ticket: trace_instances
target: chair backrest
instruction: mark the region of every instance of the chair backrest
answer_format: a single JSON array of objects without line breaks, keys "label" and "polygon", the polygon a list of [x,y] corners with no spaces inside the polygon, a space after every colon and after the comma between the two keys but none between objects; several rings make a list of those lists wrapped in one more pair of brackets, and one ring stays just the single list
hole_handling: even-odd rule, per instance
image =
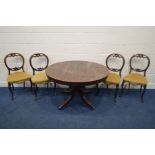
[{"label": "chair backrest", "polygon": [[[36,71],[42,71],[46,69],[48,67],[49,63],[49,59],[47,55],[43,53],[36,53],[32,55],[29,60],[30,64],[31,67],[33,71],[33,75],[34,75]],[[34,58],[35,60],[37,58],[41,59],[42,63],[44,60],[45,64],[46,65],[42,66],[36,67],[35,66],[33,60],[34,62]],[[40,64],[38,63],[37,63],[37,66]]]},{"label": "chair backrest", "polygon": [[[150,59],[147,55],[141,54],[137,54],[133,55],[130,59],[129,64],[130,62],[130,72],[129,73],[133,72],[131,71],[139,72],[143,72],[144,74],[144,76],[146,76],[146,72],[150,65]],[[134,62],[139,64],[139,66],[134,67]],[[144,59],[146,62],[144,67],[143,64],[144,66],[144,61],[143,63]]]},{"label": "chair backrest", "polygon": [[[113,53],[109,55],[106,59],[106,65],[108,69],[114,72],[119,72],[120,77],[121,75],[121,73],[123,68],[125,64],[125,59],[121,54],[115,53]],[[110,68],[110,63],[111,61],[109,60],[113,60],[112,59],[117,62],[119,61],[119,66],[111,67]]]},{"label": "chair backrest", "polygon": [[[25,61],[23,55],[22,55],[19,53],[9,53],[11,54],[7,54],[4,59],[5,66],[7,67],[9,75],[11,72],[12,71],[16,71],[20,70],[24,71],[24,65]],[[13,62],[14,64],[16,65],[12,67],[11,65],[12,63],[7,61],[9,60],[7,59],[12,59],[13,58],[14,59]],[[19,62],[18,63],[16,59],[20,60],[21,61],[20,64],[18,64]]]}]

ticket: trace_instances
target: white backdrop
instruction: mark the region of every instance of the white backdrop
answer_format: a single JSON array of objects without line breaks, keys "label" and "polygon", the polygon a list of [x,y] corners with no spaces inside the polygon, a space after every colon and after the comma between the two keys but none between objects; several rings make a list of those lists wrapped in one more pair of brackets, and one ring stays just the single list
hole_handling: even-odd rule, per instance
[{"label": "white backdrop", "polygon": [[149,88],[155,88],[155,32],[155,27],[93,27],[67,27],[63,26],[59,27],[48,27],[44,26],[38,27],[14,27],[11,26],[7,27],[0,27],[0,82],[0,86],[6,86],[7,71],[4,65],[4,59],[5,55],[11,52],[20,52],[24,56],[26,61],[25,66],[25,70],[32,73],[29,63],[29,58],[33,53],[38,52],[42,52],[48,55],[50,60],[50,64],[57,62],[68,60],[84,60],[97,62],[105,65],[105,60],[107,56],[111,53],[116,52],[121,54],[125,56],[126,62],[125,67],[123,70],[123,75],[127,74],[129,70],[129,58],[134,54],[139,53],[143,53],[147,55],[151,58],[151,65],[147,73],[147,77],[149,81]]}]

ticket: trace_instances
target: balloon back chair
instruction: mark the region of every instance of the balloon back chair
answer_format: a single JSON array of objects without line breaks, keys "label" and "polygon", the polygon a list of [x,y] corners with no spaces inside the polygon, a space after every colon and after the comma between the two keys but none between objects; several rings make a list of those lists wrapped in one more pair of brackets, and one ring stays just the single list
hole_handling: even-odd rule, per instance
[{"label": "balloon back chair", "polygon": [[[24,89],[25,87],[25,83],[26,81],[30,81],[31,84],[31,75],[24,71],[24,62],[25,64],[24,57],[19,53],[11,53],[7,55],[6,55],[4,59],[5,66],[7,67],[8,71],[8,77],[7,79],[8,87],[12,97],[12,101],[14,98],[14,92],[13,94],[14,88],[14,84],[16,84],[23,83],[24,85]],[[11,60],[12,58],[12,62]]]},{"label": "balloon back chair", "polygon": [[[123,93],[124,84],[127,83],[129,84],[129,88],[130,88],[130,84],[135,85],[139,85],[140,87],[141,92],[142,90],[141,97],[141,102],[143,102],[143,97],[147,87],[148,82],[146,78],[146,72],[148,69],[150,65],[150,59],[147,55],[141,54],[136,54],[132,56],[129,61],[130,69],[129,74],[124,77],[123,80],[121,87],[122,87],[122,91]],[[143,91],[142,89],[143,87]]]},{"label": "balloon back chair", "polygon": [[[37,93],[39,83],[40,84],[47,84],[47,88],[48,86],[50,81],[49,80],[47,76],[46,75],[45,71],[49,64],[49,59],[47,55],[43,53],[36,53],[32,55],[29,60],[31,68],[32,68],[33,72],[33,77],[31,78],[33,90],[34,92],[35,98],[37,98]],[[54,82],[54,87],[56,87],[56,85]],[[35,62],[37,62],[37,65],[35,65]],[[37,60],[38,58],[38,62]],[[43,63],[45,64],[42,64]]]},{"label": "balloon back chair", "polygon": [[112,53],[114,54],[110,54],[106,59],[106,65],[110,72],[108,76],[104,82],[104,83],[107,87],[107,89],[109,85],[112,85],[116,86],[116,89],[114,97],[114,100],[115,102],[119,91],[119,87],[121,80],[121,76],[122,70],[125,64],[125,59],[122,55],[117,53]]}]

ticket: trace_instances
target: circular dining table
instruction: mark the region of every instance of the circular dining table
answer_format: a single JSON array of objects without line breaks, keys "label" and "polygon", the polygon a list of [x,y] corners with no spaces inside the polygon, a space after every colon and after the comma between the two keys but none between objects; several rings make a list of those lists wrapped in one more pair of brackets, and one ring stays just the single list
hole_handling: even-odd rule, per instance
[{"label": "circular dining table", "polygon": [[93,62],[83,61],[63,61],[65,62],[61,62],[50,65],[45,71],[48,78],[56,83],[66,85],[70,87],[70,93],[69,97],[65,100],[63,104],[61,104],[59,108],[60,110],[67,106],[75,96],[77,94],[78,94],[84,103],[89,107],[94,110],[95,108],[91,103],[85,96],[85,89],[84,91],[85,86],[93,85],[97,85],[99,83],[104,81],[110,72],[108,70],[104,65]]}]

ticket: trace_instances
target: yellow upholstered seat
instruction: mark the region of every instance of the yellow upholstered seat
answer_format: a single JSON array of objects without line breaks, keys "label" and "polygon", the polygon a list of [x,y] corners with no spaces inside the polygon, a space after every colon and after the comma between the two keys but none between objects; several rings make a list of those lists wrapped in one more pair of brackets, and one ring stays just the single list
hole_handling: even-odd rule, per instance
[{"label": "yellow upholstered seat", "polygon": [[109,74],[106,80],[105,81],[106,84],[110,84],[119,85],[119,84],[121,80],[121,78],[118,74],[114,73],[109,73]]},{"label": "yellow upholstered seat", "polygon": [[142,75],[137,73],[132,73],[128,74],[127,76],[125,76],[123,80],[126,82],[127,82],[138,85],[147,85],[147,83],[148,83],[146,78]]},{"label": "yellow upholstered seat", "polygon": [[31,79],[31,75],[27,74],[29,73],[23,72],[17,72],[13,73],[9,75],[7,80],[8,82],[9,83],[13,83],[11,84],[15,83],[18,83],[26,81]]},{"label": "yellow upholstered seat", "polygon": [[38,73],[34,75],[31,79],[32,83],[36,84],[45,83],[49,82],[49,81],[48,77],[47,77],[45,72],[40,72],[42,73]]}]

